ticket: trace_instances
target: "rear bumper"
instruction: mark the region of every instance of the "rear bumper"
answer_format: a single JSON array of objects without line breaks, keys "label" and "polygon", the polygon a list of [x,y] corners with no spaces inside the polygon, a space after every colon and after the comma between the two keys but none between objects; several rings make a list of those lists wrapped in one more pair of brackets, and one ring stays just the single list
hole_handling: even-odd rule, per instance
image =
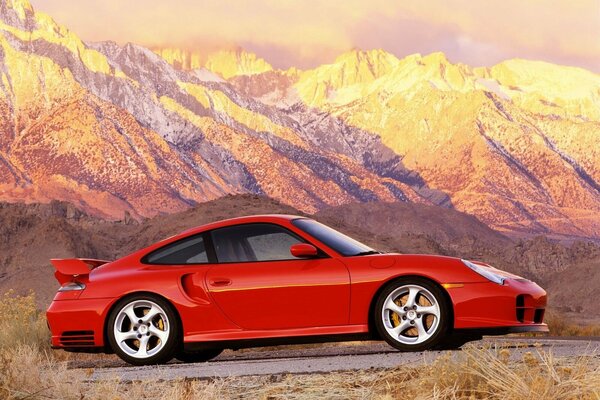
[{"label": "rear bumper", "polygon": [[547,299],[547,293],[534,282],[523,280],[507,279],[504,285],[500,285],[490,282],[463,284],[465,286],[447,289],[454,305],[454,330],[472,330],[479,329],[491,332],[486,334],[503,334],[517,332],[548,332],[548,327],[543,321]]},{"label": "rear bumper", "polygon": [[104,346],[104,322],[105,316],[113,301],[112,299],[80,299],[76,300],[56,300],[52,302],[46,313],[49,328],[51,332],[51,347],[56,348],[74,351],[100,351]]}]

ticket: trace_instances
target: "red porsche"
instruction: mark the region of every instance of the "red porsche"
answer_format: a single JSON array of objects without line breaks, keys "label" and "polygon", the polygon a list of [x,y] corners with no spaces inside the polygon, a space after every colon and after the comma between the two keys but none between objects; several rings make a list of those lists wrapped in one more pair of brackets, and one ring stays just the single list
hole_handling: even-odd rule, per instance
[{"label": "red porsche", "polygon": [[494,268],[484,263],[440,256],[381,253],[329,227],[309,218],[284,215],[265,215],[231,219],[194,228],[115,261],[84,259],[54,259],[55,275],[61,286],[47,312],[53,347],[70,351],[113,352],[129,363],[139,365],[163,363],[175,358],[187,362],[206,361],[217,356],[222,350],[271,344],[319,342],[335,340],[383,339],[400,351],[418,351],[435,348],[458,347],[485,334],[503,334],[511,332],[548,332],[543,320],[546,301],[546,292],[531,281]]}]

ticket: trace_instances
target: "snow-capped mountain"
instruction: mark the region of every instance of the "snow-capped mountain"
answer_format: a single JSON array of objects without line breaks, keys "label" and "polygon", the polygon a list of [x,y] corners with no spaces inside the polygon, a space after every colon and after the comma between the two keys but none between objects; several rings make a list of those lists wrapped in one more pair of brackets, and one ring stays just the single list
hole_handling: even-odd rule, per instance
[{"label": "snow-capped mountain", "polygon": [[382,50],[353,51],[340,55],[333,63],[308,70],[277,70],[256,55],[237,49],[205,54],[175,49],[149,49],[133,44],[120,45],[112,42],[87,43],[43,13],[35,12],[26,0],[0,0],[0,201],[31,201],[66,200],[95,215],[120,219],[126,211],[137,217],[168,213],[230,193],[262,193],[310,213],[328,206],[371,201],[404,201],[442,205],[470,213],[494,228],[514,233],[543,233],[574,237],[600,237],[600,76],[584,70],[525,60],[510,60],[488,69],[450,63],[443,54],[413,55],[400,59]]}]

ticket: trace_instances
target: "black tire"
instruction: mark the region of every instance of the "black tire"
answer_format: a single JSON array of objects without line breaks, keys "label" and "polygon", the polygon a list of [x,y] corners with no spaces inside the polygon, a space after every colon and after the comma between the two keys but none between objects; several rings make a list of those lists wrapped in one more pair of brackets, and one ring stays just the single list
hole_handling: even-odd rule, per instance
[{"label": "black tire", "polygon": [[205,362],[210,360],[216,357],[222,353],[223,349],[207,349],[203,350],[189,352],[181,352],[174,357],[177,359],[185,363],[190,363]]},{"label": "black tire", "polygon": [[[179,347],[181,339],[180,322],[177,314],[172,305],[161,297],[149,294],[141,294],[126,297],[117,302],[109,316],[106,328],[106,335],[109,344],[113,351],[123,360],[130,364],[138,366],[162,364],[171,360]],[[139,302],[142,303],[146,301],[154,303],[162,309],[167,320],[161,322],[168,327],[168,337],[162,346],[156,353],[143,358],[134,357],[123,350],[117,342],[115,335],[115,324],[119,316],[126,306]],[[137,329],[132,327],[132,328],[141,333],[141,328]],[[129,319],[125,319],[127,325]],[[151,320],[149,324],[155,324]],[[161,313],[159,319],[163,318]],[[144,318],[143,314],[140,318]],[[134,345],[129,347],[135,347]]]},{"label": "black tire", "polygon": [[[374,309],[374,320],[377,331],[384,340],[393,347],[401,351],[409,352],[412,351],[422,351],[435,348],[447,335],[452,325],[452,309],[442,288],[431,281],[420,277],[408,277],[406,278],[400,278],[388,284],[382,291],[377,299]],[[418,291],[417,299],[424,295],[426,299],[432,295],[439,307],[439,318],[424,330],[427,333],[422,336],[427,339],[417,343],[407,343],[408,338],[412,338],[412,336],[404,336],[401,331],[398,338],[392,337],[388,330],[394,327],[389,324],[393,324],[394,313],[388,310],[384,315],[384,304],[390,295],[396,291],[403,291],[408,285],[413,285],[424,289],[424,291]],[[398,314],[394,317],[398,319],[402,318],[408,322],[413,323],[419,323],[421,315],[416,312],[409,317],[405,318],[408,314],[402,315]],[[411,328],[409,325],[404,332],[408,332]],[[426,317],[431,319],[435,321],[437,317]],[[388,320],[385,320],[385,315],[389,315]],[[420,323],[425,324],[425,317]],[[397,328],[400,329],[399,320]],[[399,307],[406,312],[404,307]]]}]

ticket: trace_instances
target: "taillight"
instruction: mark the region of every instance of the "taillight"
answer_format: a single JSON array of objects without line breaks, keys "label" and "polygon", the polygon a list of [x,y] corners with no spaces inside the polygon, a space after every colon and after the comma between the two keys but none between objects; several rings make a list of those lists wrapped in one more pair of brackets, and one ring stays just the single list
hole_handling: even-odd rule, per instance
[{"label": "taillight", "polygon": [[60,292],[81,291],[85,289],[85,284],[78,282],[68,282],[59,288],[58,292]]}]

